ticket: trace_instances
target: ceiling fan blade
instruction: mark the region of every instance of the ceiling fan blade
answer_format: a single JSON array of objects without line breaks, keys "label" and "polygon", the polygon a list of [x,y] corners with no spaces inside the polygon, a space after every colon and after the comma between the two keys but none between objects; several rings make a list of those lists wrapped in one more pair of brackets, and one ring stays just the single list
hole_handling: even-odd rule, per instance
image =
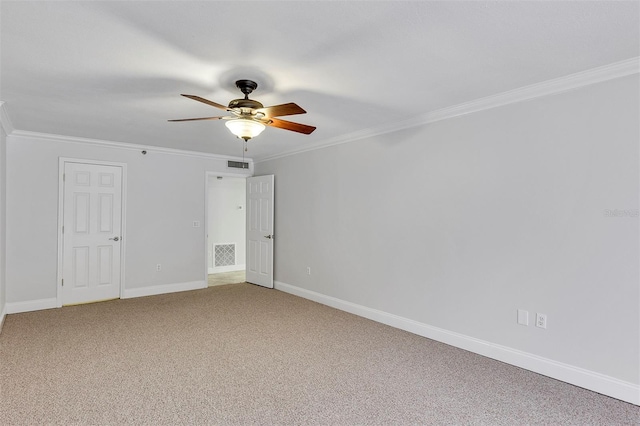
[{"label": "ceiling fan blade", "polygon": [[313,132],[316,128],[316,127],[303,124],[297,123],[292,122],[275,118],[271,118],[270,120],[263,123],[266,125],[296,132],[305,134],[309,134]]},{"label": "ceiling fan blade", "polygon": [[300,114],[304,114],[307,112],[302,108],[294,103],[287,103],[285,104],[265,107],[255,110],[259,113],[262,112],[268,117],[274,117],[292,115]]},{"label": "ceiling fan blade", "polygon": [[217,116],[215,117],[211,117],[195,118],[179,119],[175,119],[167,120],[170,122],[192,121],[203,120],[214,120],[227,118],[224,116]]},{"label": "ceiling fan blade", "polygon": [[228,107],[217,103],[195,95],[180,94],[183,96],[200,102],[201,102],[217,108],[229,111],[229,110],[232,110]]}]

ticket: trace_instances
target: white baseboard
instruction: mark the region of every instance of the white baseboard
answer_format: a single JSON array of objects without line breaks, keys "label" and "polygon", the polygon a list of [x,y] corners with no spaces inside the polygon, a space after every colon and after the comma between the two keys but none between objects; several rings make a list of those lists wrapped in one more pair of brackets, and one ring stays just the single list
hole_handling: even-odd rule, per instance
[{"label": "white baseboard", "polygon": [[432,326],[409,319],[377,310],[281,282],[275,281],[275,289],[301,297],[400,329],[434,340],[441,342],[516,366],[599,393],[640,406],[640,385],[624,381],[602,374],[570,365],[511,348]]},{"label": "white baseboard", "polygon": [[[125,289],[121,299],[154,295],[207,288],[207,281],[193,281],[191,282],[152,286],[130,289]],[[6,303],[4,314],[11,314],[49,309],[59,307],[57,303],[57,298],[51,298],[47,299],[43,299],[21,302]]]},{"label": "white baseboard", "polygon": [[207,288],[207,281],[191,281],[193,282],[175,283],[176,284],[159,285],[137,288],[129,289],[125,289],[124,293],[121,297],[122,299],[140,297],[170,293],[193,290]]},{"label": "white baseboard", "polygon": [[217,267],[209,267],[208,270],[208,274],[222,273],[227,272],[243,271],[247,268],[246,267],[243,263],[243,265],[232,265]]},{"label": "white baseboard", "polygon": [[58,307],[57,302],[57,298],[53,298],[43,299],[20,302],[6,303],[5,309],[7,314],[11,314],[34,311],[42,310],[46,309],[50,309]]}]

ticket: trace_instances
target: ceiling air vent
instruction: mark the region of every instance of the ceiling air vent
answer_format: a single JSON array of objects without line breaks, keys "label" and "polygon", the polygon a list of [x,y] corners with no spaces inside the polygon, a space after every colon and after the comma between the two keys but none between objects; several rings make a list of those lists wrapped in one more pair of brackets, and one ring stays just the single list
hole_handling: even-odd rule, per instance
[{"label": "ceiling air vent", "polygon": [[228,161],[228,168],[232,168],[249,169],[249,164],[246,162],[232,161]]}]

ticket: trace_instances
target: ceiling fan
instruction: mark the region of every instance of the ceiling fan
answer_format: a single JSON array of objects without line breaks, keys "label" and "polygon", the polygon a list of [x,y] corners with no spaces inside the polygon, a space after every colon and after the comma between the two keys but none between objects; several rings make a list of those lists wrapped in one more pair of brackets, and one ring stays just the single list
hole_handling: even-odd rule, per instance
[{"label": "ceiling fan", "polygon": [[234,115],[167,120],[173,122],[207,120],[227,120],[225,124],[234,135],[246,141],[260,134],[267,126],[279,128],[305,134],[311,134],[317,127],[279,119],[275,117],[307,113],[301,107],[294,103],[289,103],[265,107],[259,102],[248,97],[257,87],[257,83],[251,80],[236,80],[236,85],[245,96],[240,99],[234,99],[227,106],[193,95],[181,94],[183,96],[232,113]]}]

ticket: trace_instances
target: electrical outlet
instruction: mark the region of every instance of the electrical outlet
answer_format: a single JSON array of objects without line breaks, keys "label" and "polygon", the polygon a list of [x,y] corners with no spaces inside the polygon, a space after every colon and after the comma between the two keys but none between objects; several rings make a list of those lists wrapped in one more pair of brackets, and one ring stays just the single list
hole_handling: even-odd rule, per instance
[{"label": "electrical outlet", "polygon": [[193,221],[193,227],[196,228],[200,227],[200,221]]},{"label": "electrical outlet", "polygon": [[311,275],[311,268],[309,267],[307,267],[307,275]]},{"label": "electrical outlet", "polygon": [[528,311],[520,309],[518,309],[517,312],[517,323],[521,325],[528,326],[529,324],[529,315]]},{"label": "electrical outlet", "polygon": [[161,264],[157,264],[156,267],[156,271],[161,271]]},{"label": "electrical outlet", "polygon": [[547,328],[547,318],[546,314],[536,313],[536,327],[537,327],[545,329]]}]

